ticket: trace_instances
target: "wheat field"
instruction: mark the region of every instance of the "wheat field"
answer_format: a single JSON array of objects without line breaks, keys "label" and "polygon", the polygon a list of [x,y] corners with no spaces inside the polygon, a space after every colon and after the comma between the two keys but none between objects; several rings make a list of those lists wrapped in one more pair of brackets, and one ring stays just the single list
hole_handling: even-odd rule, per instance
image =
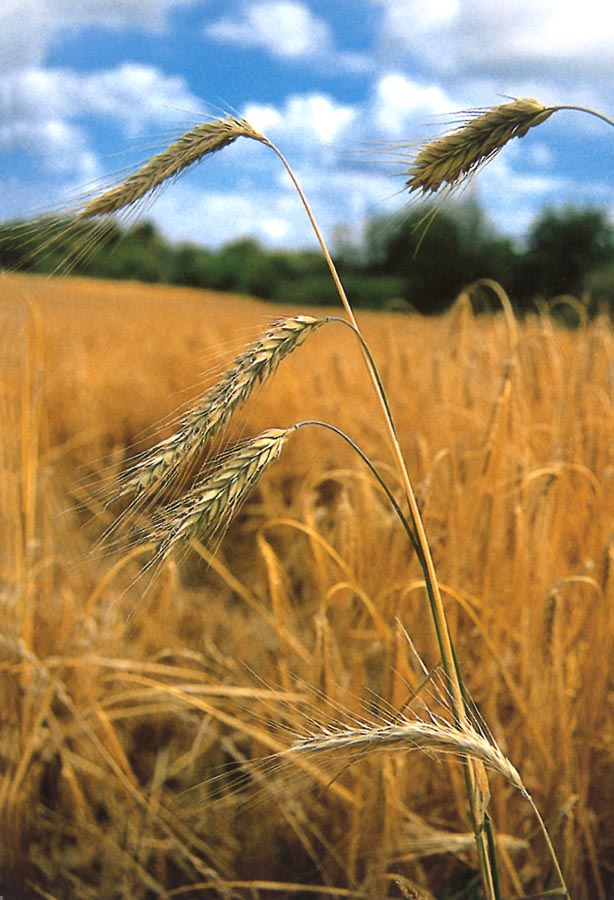
[{"label": "wheat field", "polygon": [[[169,288],[4,274],[0,277],[1,531],[0,558],[1,643],[0,828],[3,895],[77,900],[170,897],[477,897],[477,863],[458,758],[444,747],[417,753],[382,743],[381,752],[364,752],[364,741],[390,733],[408,709],[424,724],[442,721],[447,709],[436,664],[439,657],[420,566],[381,490],[348,445],[323,429],[300,429],[222,536],[165,558],[152,579],[139,577],[147,558],[147,544],[98,546],[117,513],[106,492],[134,454],[172,433],[173,419],[210,385],[229,360],[282,313],[302,313],[246,298]],[[467,295],[438,319],[364,313],[360,320],[386,386],[423,517],[465,682],[498,747],[519,771],[546,822],[573,898],[606,900],[614,889],[614,692],[610,668],[614,643],[614,351],[611,324],[601,318],[569,332],[538,316],[513,326],[503,315],[474,317]],[[290,357],[232,420],[227,441],[312,418],[343,428],[396,484],[387,441],[378,423],[376,401],[353,334],[331,321]],[[548,854],[530,804],[494,760],[491,804],[505,897],[542,896],[554,883]],[[283,753],[296,738],[305,742],[304,753]]]}]

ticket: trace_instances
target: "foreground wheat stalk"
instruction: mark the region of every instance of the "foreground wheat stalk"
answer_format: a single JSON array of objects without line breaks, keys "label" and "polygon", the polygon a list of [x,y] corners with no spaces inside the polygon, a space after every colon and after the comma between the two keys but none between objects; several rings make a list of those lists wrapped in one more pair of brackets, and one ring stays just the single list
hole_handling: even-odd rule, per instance
[{"label": "foreground wheat stalk", "polygon": [[[378,734],[364,729],[309,738],[299,746],[301,750],[333,749],[348,743],[363,747],[377,747],[406,741],[409,746],[437,746],[457,752],[465,761],[465,779],[484,889],[489,900],[500,899],[495,848],[488,812],[490,794],[485,766],[493,767],[492,750],[476,749],[476,736],[470,725],[461,672],[456,658],[432,556],[384,388],[312,210],[287,160],[275,145],[243,120],[228,118],[197,127],[155,157],[123,183],[83,206],[78,218],[105,217],[137,203],[189,167],[241,137],[256,140],[276,152],[294,184],[324,255],[350,324],[360,339],[368,371],[382,412],[407,508],[407,526],[421,565],[451,702],[454,725],[445,735],[425,727],[413,731],[406,725],[380,729]],[[120,482],[120,493],[145,491],[166,478],[213,437],[233,413],[288,354],[322,323],[304,316],[275,323],[264,336],[241,355],[199,406],[184,418],[177,433],[135,463]],[[287,429],[271,429],[235,447],[182,498],[161,511],[155,520],[152,536],[157,546],[154,560],[164,559],[180,541],[208,540],[225,527],[272,462],[278,458],[287,439],[300,425]],[[472,116],[461,129],[424,147],[408,170],[408,190],[430,193],[445,185],[453,189],[495,154],[512,138],[522,136],[563,107],[546,107],[534,100],[517,100]],[[507,776],[518,788],[521,783],[515,770],[507,769]],[[561,885],[565,884],[554,857]],[[497,756],[499,770],[506,767]]]},{"label": "foreground wheat stalk", "polygon": [[89,219],[94,217],[111,215],[138,203],[147,196],[158,190],[169,180],[177,177],[204,158],[213,154],[232,144],[240,137],[244,137],[263,142],[265,138],[243,119],[229,117],[204,122],[187,132],[167,148],[150,159],[135,173],[119,184],[87,202],[77,214],[76,219]]},{"label": "foreground wheat stalk", "polygon": [[217,468],[178,501],[165,508],[154,528],[152,536],[158,543],[157,558],[164,559],[177,543],[195,538],[207,543],[217,533],[226,529],[235,515],[270,465],[278,459],[292,429],[270,429],[242,443],[231,452],[225,455]]},{"label": "foreground wheat stalk", "polygon": [[493,157],[512,139],[526,135],[530,129],[546,121],[555,110],[527,97],[482,111],[468,112],[466,120],[459,129],[426,144],[418,153],[405,173],[409,177],[406,183],[410,192],[434,193],[444,185],[451,188],[456,187],[479,167]]}]

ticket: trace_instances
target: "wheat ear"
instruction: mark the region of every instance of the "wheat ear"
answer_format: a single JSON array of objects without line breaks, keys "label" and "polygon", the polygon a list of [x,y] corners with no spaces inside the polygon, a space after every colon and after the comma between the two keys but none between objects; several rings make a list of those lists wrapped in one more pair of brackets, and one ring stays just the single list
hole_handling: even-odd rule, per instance
[{"label": "wheat ear", "polygon": [[243,442],[224,455],[212,472],[178,501],[169,505],[158,517],[151,536],[158,546],[153,561],[164,559],[177,543],[194,539],[205,543],[227,528],[231,520],[270,465],[280,456],[284,444],[294,428],[284,429],[269,429]]},{"label": "wheat ear", "polygon": [[319,734],[301,738],[282,754],[334,752],[336,756],[341,753],[353,754],[368,751],[399,749],[416,749],[435,752],[452,752],[462,757],[478,760],[501,775],[524,794],[525,790],[519,774],[512,764],[497,747],[471,728],[459,728],[443,723],[404,720],[400,723],[384,725],[361,725],[357,727],[325,728]]},{"label": "wheat ear", "polygon": [[228,146],[241,136],[262,142],[266,139],[244,119],[228,116],[203,123],[187,132],[161,152],[152,157],[137,171],[120,184],[104,192],[86,203],[77,214],[76,219],[87,219],[99,216],[111,215],[138,202],[159,188],[164,182],[176,177],[206,157]]},{"label": "wheat ear", "polygon": [[467,117],[461,127],[423,146],[408,169],[403,173],[409,176],[406,183],[410,192],[433,193],[445,184],[451,189],[457,187],[479,167],[492,158],[513,138],[522,137],[532,128],[546,121],[558,107],[546,107],[535,99],[525,98],[481,110],[467,111]]},{"label": "wheat ear", "polygon": [[236,409],[247,400],[254,390],[274,373],[284,358],[304,342],[309,335],[327,320],[301,315],[281,318],[272,323],[267,331],[238,355],[216,384],[208,391],[197,405],[185,414],[177,431],[144,455],[120,476],[117,497],[133,491],[139,493],[157,484],[166,477],[173,477],[180,467],[188,467],[195,454],[205,449],[223,429]]}]

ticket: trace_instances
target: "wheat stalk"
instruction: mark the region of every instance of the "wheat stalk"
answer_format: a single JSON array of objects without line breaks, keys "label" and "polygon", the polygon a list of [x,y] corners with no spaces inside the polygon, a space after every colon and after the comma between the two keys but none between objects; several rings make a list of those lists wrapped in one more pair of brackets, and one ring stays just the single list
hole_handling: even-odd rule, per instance
[{"label": "wheat stalk", "polygon": [[[454,752],[467,760],[465,775],[485,891],[489,898],[499,897],[494,840],[487,812],[489,793],[484,766],[492,766],[523,791],[518,773],[493,746],[469,727],[464,691],[430,550],[388,404],[372,359],[365,353],[369,370],[385,416],[386,424],[408,505],[409,521],[413,530],[452,700],[454,726],[404,722],[382,728],[360,727],[308,737],[287,752],[349,749],[353,751],[399,746]],[[278,457],[291,429],[271,429],[240,445],[222,458],[217,467],[180,501],[172,504],[159,516],[152,534],[158,546],[153,562],[163,559],[179,541],[192,540],[207,541],[225,527],[269,466]],[[473,114],[461,129],[424,147],[407,173],[409,191],[433,192],[446,183],[452,190],[514,137],[521,137],[555,111],[532,100],[517,100]],[[245,122],[230,118],[193,129],[120,185],[85,205],[80,217],[105,216],[132,205],[204,157],[228,145],[241,135],[260,141],[277,153],[296,187],[319,242],[351,324],[360,336],[355,317],[323,238],[304,195],[288,163],[275,145]],[[122,492],[145,489],[173,471],[226,422],[233,409],[276,367],[270,347],[259,347],[259,352],[242,354],[197,410],[185,417],[178,432],[133,467],[123,481]]]},{"label": "wheat stalk", "polygon": [[166,477],[176,474],[179,467],[186,468],[197,453],[205,449],[223,429],[238,406],[244,403],[258,386],[275,373],[283,359],[304,342],[326,320],[303,315],[280,318],[271,324],[267,331],[238,355],[219,380],[183,418],[177,431],[150,450],[119,477],[119,488],[114,499],[133,491],[139,493],[153,487]]},{"label": "wheat stalk", "polygon": [[469,111],[461,127],[423,146],[408,169],[403,174],[410,175],[406,183],[410,192],[433,193],[444,185],[454,189],[486,162],[494,157],[511,139],[524,136],[532,128],[546,121],[558,107],[546,107],[535,99],[523,98],[481,110]]},{"label": "wheat stalk", "polygon": [[188,131],[162,151],[149,159],[141,168],[119,184],[88,201],[77,214],[76,219],[87,219],[99,216],[111,215],[137,203],[160,187],[169,179],[174,178],[206,157],[228,146],[241,136],[262,142],[266,139],[244,119],[228,116],[223,118],[207,121]]}]

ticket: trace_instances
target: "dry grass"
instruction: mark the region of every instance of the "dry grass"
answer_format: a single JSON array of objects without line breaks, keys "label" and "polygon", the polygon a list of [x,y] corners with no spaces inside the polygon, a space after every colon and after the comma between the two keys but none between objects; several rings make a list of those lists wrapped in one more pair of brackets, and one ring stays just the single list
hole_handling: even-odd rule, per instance
[{"label": "dry grass", "polygon": [[[393,751],[352,754],[353,765],[331,754],[285,752],[307,735],[398,727],[401,716],[448,715],[444,700],[408,650],[406,629],[429,666],[438,660],[420,567],[390,510],[358,461],[330,434],[302,429],[262,480],[214,558],[200,543],[180,565],[169,557],[145,600],[132,582],[144,559],[136,552],[103,559],[86,553],[112,520],[96,489],[137,451],[136,438],[154,421],[165,422],[162,437],[176,433],[169,414],[206,392],[215,376],[202,370],[215,356],[223,372],[243,345],[280,313],[257,302],[168,289],[3,276],[2,382],[1,556],[3,738],[0,804],[6,878],[28,880],[53,897],[89,898],[297,894],[301,883],[323,895],[397,896],[465,885],[477,866],[468,831],[461,770],[449,754],[439,761]],[[610,325],[600,320],[573,334],[538,318],[519,326],[515,344],[501,318],[474,319],[462,303],[447,316],[431,321],[365,314],[363,325],[393,399],[399,434],[418,492],[466,681],[503,754],[517,767],[550,828],[574,898],[608,897],[614,824],[608,792],[613,770],[611,648],[614,644],[614,545],[610,523],[614,499],[614,355]],[[286,360],[266,389],[266,402],[248,401],[227,435],[229,441],[308,418],[329,419],[347,430],[385,470],[389,459],[358,350],[348,330],[329,325]],[[547,888],[546,852],[530,809],[514,786],[496,778],[491,803],[507,896]]]}]

